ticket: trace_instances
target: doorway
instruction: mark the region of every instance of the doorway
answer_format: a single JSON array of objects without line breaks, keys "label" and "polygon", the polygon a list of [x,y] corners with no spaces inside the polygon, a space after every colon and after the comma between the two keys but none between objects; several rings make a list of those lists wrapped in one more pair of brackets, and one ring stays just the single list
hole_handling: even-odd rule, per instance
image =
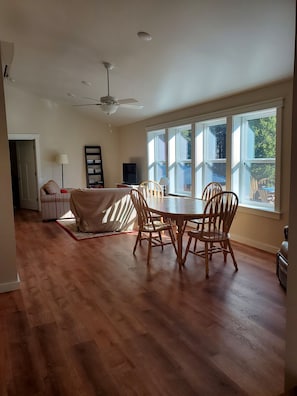
[{"label": "doorway", "polygon": [[34,135],[16,134],[8,134],[9,143],[12,187],[13,199],[13,205],[15,209],[24,209],[39,210],[40,208],[38,189],[38,182],[39,154],[39,145],[38,136]]},{"label": "doorway", "polygon": [[12,193],[13,195],[13,206],[15,210],[20,208],[19,186],[18,177],[17,157],[16,150],[16,141],[9,141],[10,162],[11,170]]}]

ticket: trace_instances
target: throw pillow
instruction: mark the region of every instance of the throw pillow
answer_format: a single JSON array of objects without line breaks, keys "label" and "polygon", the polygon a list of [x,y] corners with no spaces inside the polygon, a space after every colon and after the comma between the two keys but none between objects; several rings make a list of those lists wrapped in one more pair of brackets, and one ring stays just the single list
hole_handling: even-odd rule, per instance
[{"label": "throw pillow", "polygon": [[63,193],[68,193],[68,190],[66,189],[61,189],[60,192]]},{"label": "throw pillow", "polygon": [[58,184],[53,180],[49,180],[43,187],[47,194],[56,194],[60,192],[60,188]]}]

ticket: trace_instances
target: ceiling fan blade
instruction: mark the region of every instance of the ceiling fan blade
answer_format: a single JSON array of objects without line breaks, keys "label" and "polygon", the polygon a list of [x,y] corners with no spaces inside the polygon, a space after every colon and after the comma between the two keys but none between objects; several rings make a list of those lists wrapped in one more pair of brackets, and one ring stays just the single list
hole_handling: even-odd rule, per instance
[{"label": "ceiling fan blade", "polygon": [[82,97],[85,99],[89,99],[99,103],[100,101],[100,99],[97,99],[89,97]]},{"label": "ceiling fan blade", "polygon": [[143,105],[130,103],[129,105],[129,103],[125,104],[120,103],[120,107],[123,108],[138,109],[142,109],[144,106]]},{"label": "ceiling fan blade", "polygon": [[101,103],[92,103],[90,104],[83,104],[71,105],[74,107],[90,106],[101,106]]},{"label": "ceiling fan blade", "polygon": [[106,70],[107,74],[107,86],[108,90],[107,95],[97,99],[89,97],[85,97],[83,98],[94,101],[98,103],[77,104],[72,106],[82,107],[85,106],[101,106],[101,109],[105,114],[110,115],[116,112],[119,106],[124,108],[137,109],[141,109],[145,106],[138,104],[137,100],[133,98],[127,98],[118,100],[114,97],[110,95],[109,84],[109,71],[113,69],[113,65],[108,62],[102,62]]},{"label": "ceiling fan blade", "polygon": [[121,99],[116,101],[120,104],[127,104],[138,103],[138,101],[132,98],[127,98],[125,99]]}]

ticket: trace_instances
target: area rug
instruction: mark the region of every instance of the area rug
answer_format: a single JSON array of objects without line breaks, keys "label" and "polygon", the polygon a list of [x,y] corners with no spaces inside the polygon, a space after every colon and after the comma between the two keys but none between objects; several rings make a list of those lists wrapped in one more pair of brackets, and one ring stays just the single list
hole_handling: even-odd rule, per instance
[{"label": "area rug", "polygon": [[59,219],[61,220],[56,220],[56,223],[72,236],[75,240],[79,241],[88,239],[104,237],[108,236],[112,236],[129,233],[133,233],[133,231],[127,231],[115,232],[117,231],[109,232],[94,233],[82,232],[78,231],[76,226],[75,219]]}]

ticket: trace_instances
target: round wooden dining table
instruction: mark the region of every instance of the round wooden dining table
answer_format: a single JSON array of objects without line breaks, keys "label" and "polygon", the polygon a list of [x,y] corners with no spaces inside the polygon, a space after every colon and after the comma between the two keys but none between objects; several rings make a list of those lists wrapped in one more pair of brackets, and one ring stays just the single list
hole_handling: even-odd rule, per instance
[{"label": "round wooden dining table", "polygon": [[168,218],[175,222],[177,227],[177,259],[180,270],[183,265],[183,242],[184,226],[185,222],[189,220],[203,218],[204,214],[204,209],[207,201],[197,198],[174,196],[170,196],[159,197],[147,197],[147,203],[151,212],[161,215],[164,218]]}]

